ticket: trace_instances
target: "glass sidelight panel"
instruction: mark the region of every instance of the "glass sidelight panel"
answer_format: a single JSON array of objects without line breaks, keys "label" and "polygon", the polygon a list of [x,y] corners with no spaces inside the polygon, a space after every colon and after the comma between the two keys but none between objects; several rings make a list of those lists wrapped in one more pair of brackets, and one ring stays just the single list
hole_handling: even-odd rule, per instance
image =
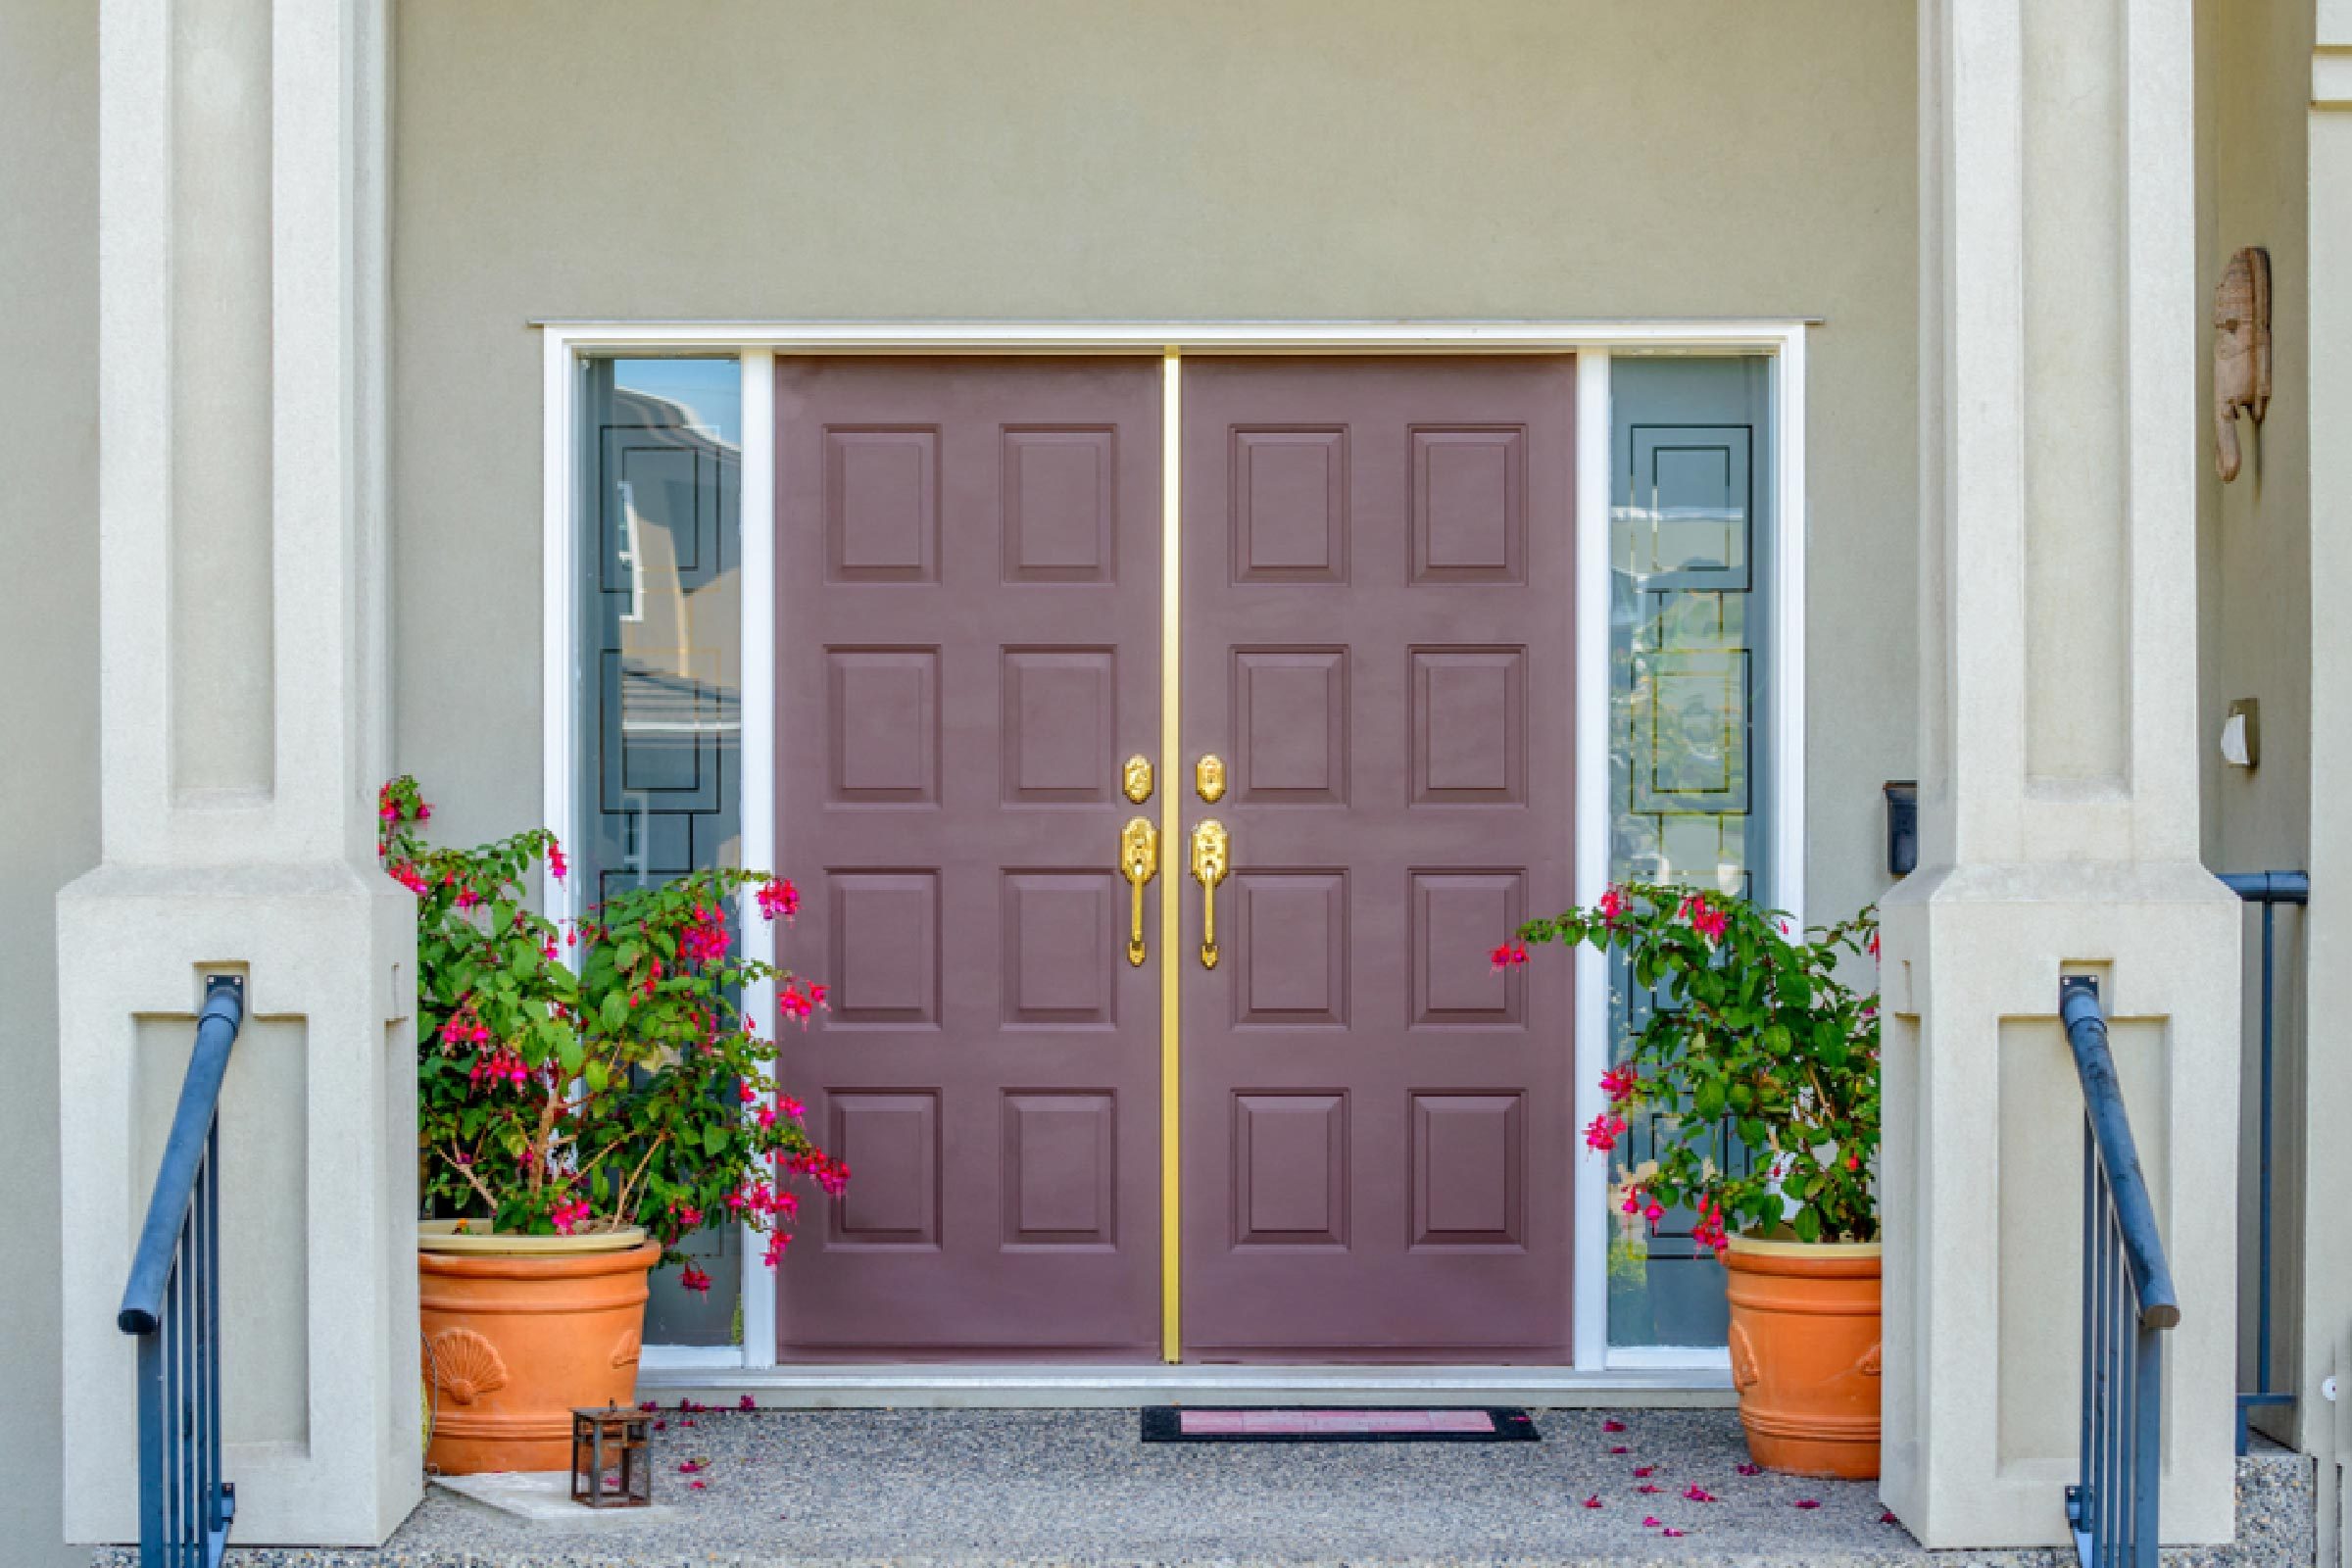
[{"label": "glass sidelight panel", "polygon": [[[741,559],[740,554],[741,388],[736,359],[594,359],[583,361],[580,431],[581,616],[579,842],[571,847],[580,895],[590,900],[709,865],[740,863]],[[650,1344],[723,1346],[739,1343],[740,1234],[733,1226],[700,1232],[684,1246],[712,1283],[705,1295],[686,1292],[674,1268],[654,1275],[644,1338]]]},{"label": "glass sidelight panel", "polygon": [[[1772,867],[1767,862],[1767,608],[1773,493],[1769,358],[1619,357],[1611,368],[1610,876],[1703,886],[1770,900]],[[1613,1347],[1722,1346],[1728,1329],[1721,1268],[1690,1237],[1690,1214],[1672,1213],[1651,1234],[1642,1221],[1619,1210],[1622,1186],[1652,1157],[1651,1128],[1637,1124],[1611,1171],[1608,1341]],[[1645,1008],[1671,1003],[1635,989],[1627,965],[1611,963],[1610,1004],[1613,1054],[1621,1055]]]}]

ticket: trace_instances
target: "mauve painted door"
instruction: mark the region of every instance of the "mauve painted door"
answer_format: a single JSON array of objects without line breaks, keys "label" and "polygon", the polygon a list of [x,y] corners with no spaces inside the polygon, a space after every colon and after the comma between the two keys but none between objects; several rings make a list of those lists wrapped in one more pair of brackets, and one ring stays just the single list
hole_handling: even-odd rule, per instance
[{"label": "mauve painted door", "polygon": [[805,1033],[783,1029],[782,1082],[808,1102],[811,1129],[854,1172],[842,1201],[811,1205],[782,1271],[778,1338],[785,1359],[1076,1353],[1096,1358],[1152,1354],[1159,1336],[1159,955],[1127,962],[1128,894],[1118,872],[1120,828],[1138,809],[1119,794],[1121,760],[1159,746],[1161,370],[1155,360],[788,359],[777,362],[780,861],[805,888],[787,960],[831,987],[831,1008]]},{"label": "mauve painted door", "polygon": [[[1570,1340],[1571,963],[1557,952],[1497,976],[1489,954],[1528,912],[1564,906],[1570,896],[1574,369],[1568,359],[1186,359],[1183,368],[1183,788],[1185,828],[1211,817],[1230,830],[1230,875],[1216,891],[1220,964],[1200,963],[1201,890],[1187,876],[1183,951],[1183,1341],[1192,1359],[1565,1361]],[[1197,799],[1189,769],[1203,753],[1226,760],[1230,792],[1213,806]]]}]

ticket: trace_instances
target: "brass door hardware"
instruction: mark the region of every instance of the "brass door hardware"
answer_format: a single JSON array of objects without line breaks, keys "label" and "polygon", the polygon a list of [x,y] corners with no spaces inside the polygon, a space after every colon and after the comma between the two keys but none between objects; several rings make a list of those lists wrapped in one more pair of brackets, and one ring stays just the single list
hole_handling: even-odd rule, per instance
[{"label": "brass door hardware", "polygon": [[1204,755],[1196,762],[1195,773],[1196,790],[1200,799],[1205,803],[1213,804],[1221,800],[1226,792],[1226,769],[1222,760],[1213,755]]},{"label": "brass door hardware", "polygon": [[1154,771],[1152,761],[1141,754],[1135,754],[1124,762],[1122,772],[1122,793],[1129,802],[1139,806],[1145,804],[1152,795],[1154,787]]},{"label": "brass door hardware", "polygon": [[1220,957],[1215,925],[1215,888],[1225,879],[1229,869],[1229,841],[1226,829],[1216,820],[1204,820],[1195,827],[1191,836],[1190,872],[1201,886],[1203,894],[1203,927],[1200,956],[1203,967],[1214,970]]},{"label": "brass door hardware", "polygon": [[1139,815],[1127,822],[1121,836],[1121,869],[1131,888],[1131,929],[1126,955],[1131,965],[1140,966],[1146,961],[1145,920],[1145,886],[1157,874],[1159,832],[1147,817]]}]

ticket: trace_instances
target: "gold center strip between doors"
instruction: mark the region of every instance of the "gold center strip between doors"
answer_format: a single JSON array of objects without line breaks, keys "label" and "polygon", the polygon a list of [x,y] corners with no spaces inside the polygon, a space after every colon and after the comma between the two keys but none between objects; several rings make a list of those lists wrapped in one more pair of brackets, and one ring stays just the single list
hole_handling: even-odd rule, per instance
[{"label": "gold center strip between doors", "polygon": [[[1181,1196],[1179,996],[1184,967],[1180,959],[1182,875],[1169,873],[1161,878],[1161,932],[1158,946],[1161,991],[1161,1098],[1162,1356],[1169,1364],[1182,1360],[1181,1306]],[[1183,842],[1180,818],[1180,681],[1181,530],[1180,508],[1180,351],[1169,345],[1163,354],[1163,405],[1161,778],[1169,784],[1162,792],[1162,843],[1180,856]]]}]

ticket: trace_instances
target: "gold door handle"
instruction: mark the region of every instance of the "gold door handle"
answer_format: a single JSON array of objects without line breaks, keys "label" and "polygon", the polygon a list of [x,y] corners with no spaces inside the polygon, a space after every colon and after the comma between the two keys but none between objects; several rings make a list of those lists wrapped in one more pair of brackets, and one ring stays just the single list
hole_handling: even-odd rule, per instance
[{"label": "gold door handle", "polygon": [[1128,962],[1139,967],[1146,961],[1145,923],[1145,887],[1156,874],[1158,867],[1158,831],[1147,817],[1138,814],[1127,823],[1121,835],[1121,870],[1131,888],[1131,932],[1127,950]]},{"label": "gold door handle", "polygon": [[1212,819],[1200,822],[1192,831],[1190,863],[1192,876],[1201,885],[1203,896],[1203,927],[1200,956],[1203,968],[1214,969],[1220,960],[1215,922],[1215,888],[1225,879],[1229,869],[1229,841],[1227,832],[1222,824]]}]

